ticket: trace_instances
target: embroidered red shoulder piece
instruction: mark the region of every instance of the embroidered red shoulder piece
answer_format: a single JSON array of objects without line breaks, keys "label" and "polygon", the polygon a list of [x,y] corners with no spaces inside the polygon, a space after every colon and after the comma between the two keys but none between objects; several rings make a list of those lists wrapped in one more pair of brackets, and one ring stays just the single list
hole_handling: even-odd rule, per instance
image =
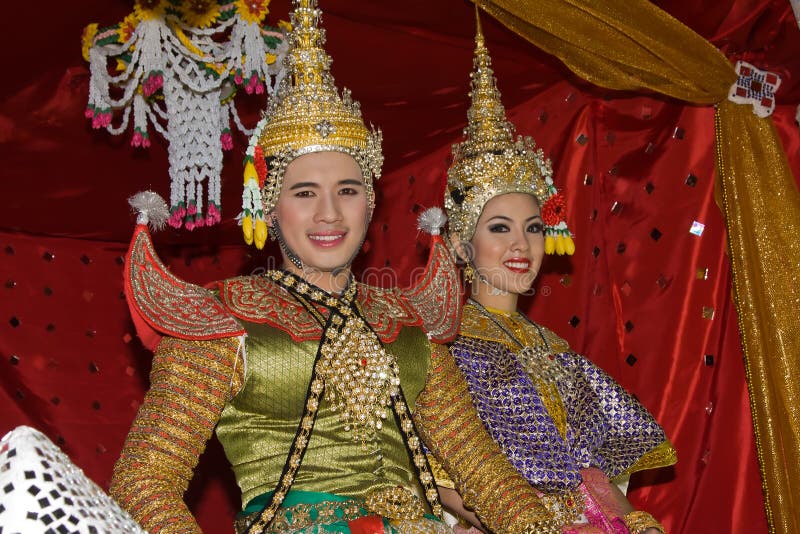
[{"label": "embroidered red shoulder piece", "polygon": [[[291,296],[287,290],[267,277],[253,276],[243,276],[218,282],[220,295],[224,305],[232,315],[244,321],[269,324],[286,332],[296,341],[319,340],[323,329],[319,323],[300,301]],[[416,313],[405,300],[398,289],[382,289],[358,283],[358,301],[365,318],[382,341],[386,343],[394,341],[403,326],[417,326],[421,324]],[[327,312],[321,307],[319,312],[324,316]]]},{"label": "embroidered red shoulder piece", "polygon": [[404,297],[401,290],[396,288],[384,289],[359,283],[358,300],[365,318],[382,341],[389,342],[396,339],[402,327],[407,326],[422,326],[422,322],[416,312]]},{"label": "embroidered red shoulder piece", "polygon": [[460,322],[461,304],[461,283],[450,253],[442,237],[435,234],[432,238],[432,244],[425,272],[415,285],[403,291],[403,298],[415,312],[421,324],[433,342],[440,343],[445,343],[454,339],[458,332]]},{"label": "embroidered red shoulder piece", "polygon": [[298,342],[319,339],[323,330],[319,323],[306,309],[301,302],[291,296],[288,291],[268,278],[261,276],[242,276],[217,282],[221,299],[230,313],[241,320],[257,323],[265,323],[282,330],[291,335],[292,339]]},{"label": "embroidered red shoulder piece", "polygon": [[212,292],[199,286],[185,282],[170,273],[155,252],[146,225],[139,225],[136,229],[126,258],[124,274],[125,293],[137,331],[145,346],[153,350],[163,334],[183,339],[204,340],[243,336],[246,332],[234,316],[230,314]]}]

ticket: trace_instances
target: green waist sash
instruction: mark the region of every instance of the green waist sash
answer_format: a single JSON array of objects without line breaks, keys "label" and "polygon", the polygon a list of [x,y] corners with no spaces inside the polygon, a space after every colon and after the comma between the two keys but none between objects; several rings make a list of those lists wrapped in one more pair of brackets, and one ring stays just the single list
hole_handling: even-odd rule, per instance
[{"label": "green waist sash", "polygon": [[[350,533],[348,522],[370,515],[384,515],[370,509],[365,501],[330,493],[299,490],[291,490],[284,500],[270,531],[271,533],[292,532],[307,532],[324,532],[346,534]],[[449,534],[452,530],[434,516],[427,513],[416,519],[392,519],[383,517],[384,533],[421,532],[436,534]],[[249,524],[256,519],[260,511],[269,503],[272,491],[257,496],[248,502],[243,511],[238,514],[235,521],[236,532],[245,532]]]}]

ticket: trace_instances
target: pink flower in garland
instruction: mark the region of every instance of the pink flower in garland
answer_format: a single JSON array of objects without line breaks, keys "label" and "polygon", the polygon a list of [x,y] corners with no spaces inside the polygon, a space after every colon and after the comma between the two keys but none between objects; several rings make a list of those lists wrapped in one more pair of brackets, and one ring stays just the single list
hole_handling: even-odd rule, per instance
[{"label": "pink flower in garland", "polygon": [[231,133],[229,129],[225,128],[221,134],[220,139],[221,145],[223,150],[229,150],[233,149],[233,141]]},{"label": "pink flower in garland", "polygon": [[145,132],[143,132],[137,128],[134,131],[133,136],[131,140],[131,146],[135,147],[148,148],[150,147],[150,142],[149,135]]},{"label": "pink flower in garland", "polygon": [[[248,81],[248,83],[245,89],[248,94],[253,94],[254,90],[257,94],[258,92],[259,80],[257,74],[253,73]],[[263,93],[263,87],[262,90]]]},{"label": "pink flower in garland", "polygon": [[173,211],[168,219],[168,224],[172,227],[176,229],[182,227],[182,218],[177,211]]},{"label": "pink flower in garland", "polygon": [[218,206],[213,202],[209,204],[207,211],[206,224],[209,226],[217,223],[221,221],[221,215]]},{"label": "pink flower in garland", "polygon": [[145,97],[149,97],[159,90],[163,87],[163,74],[160,72],[151,72],[145,79],[142,86],[142,90]]},{"label": "pink flower in garland", "polygon": [[106,127],[111,124],[111,119],[112,115],[110,109],[106,110],[99,110],[95,108],[94,113],[92,117],[92,128],[97,129]]},{"label": "pink flower in garland", "polygon": [[183,226],[183,220],[186,213],[183,203],[181,203],[172,206],[170,210],[170,216],[168,220],[168,224],[174,228],[178,229]]}]

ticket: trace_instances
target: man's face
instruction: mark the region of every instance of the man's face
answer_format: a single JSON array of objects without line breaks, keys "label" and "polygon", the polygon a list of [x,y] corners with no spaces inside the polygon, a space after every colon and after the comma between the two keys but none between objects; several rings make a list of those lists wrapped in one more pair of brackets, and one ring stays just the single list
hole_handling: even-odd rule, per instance
[{"label": "man's face", "polygon": [[[292,161],[286,169],[281,191],[274,212],[288,248],[296,254],[306,268],[329,273],[348,266],[361,244],[366,234],[369,208],[361,169],[352,157],[344,153],[329,151],[303,155]],[[282,250],[285,268],[298,274],[302,274],[288,259]]]}]

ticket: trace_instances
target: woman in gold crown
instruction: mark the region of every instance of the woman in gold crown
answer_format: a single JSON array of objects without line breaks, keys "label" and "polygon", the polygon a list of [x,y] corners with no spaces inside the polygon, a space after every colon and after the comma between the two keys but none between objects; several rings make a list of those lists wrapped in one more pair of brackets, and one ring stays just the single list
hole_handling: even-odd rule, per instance
[{"label": "woman in gold crown", "polygon": [[[530,138],[514,138],[514,128],[506,119],[479,22],[466,140],[454,147],[454,160],[448,171],[448,195],[445,200],[455,249],[466,264],[463,274],[470,285],[470,297],[464,309],[459,335],[449,349],[466,379],[471,397],[484,425],[520,474],[537,489],[544,504],[564,532],[663,533],[663,528],[647,513],[634,510],[620,490],[608,480],[639,470],[675,463],[675,453],[664,433],[645,408],[600,369],[570,350],[565,341],[517,311],[518,296],[531,290],[545,253],[572,254],[575,248],[566,223],[563,197],[554,188],[550,163]],[[459,510],[458,498],[446,488],[453,486],[444,474],[436,473],[446,503]]]},{"label": "woman in gold crown", "polygon": [[[373,207],[373,183],[381,169],[380,133],[365,128],[358,106],[346,92],[340,96],[331,77],[315,0],[295,0],[286,74],[247,151],[243,221],[244,239],[262,248],[269,232],[278,240],[284,264],[281,270],[219,281],[216,293],[184,282],[171,275],[155,254],[145,224],[137,226],[126,263],[126,290],[141,339],[156,349],[151,375],[151,386],[130,431],[112,480],[111,494],[151,532],[198,532],[198,527],[182,498],[207,439],[215,429],[241,489],[243,508],[237,519],[237,532],[429,533],[448,532],[422,441],[452,468],[452,475],[466,502],[497,533],[557,532],[533,490],[512,467],[486,433],[466,393],[466,385],[446,347],[430,343],[454,338],[458,325],[458,276],[440,237],[434,237],[427,275],[412,289],[380,289],[354,282],[349,267],[364,238]],[[146,209],[138,222],[148,222]]]}]

